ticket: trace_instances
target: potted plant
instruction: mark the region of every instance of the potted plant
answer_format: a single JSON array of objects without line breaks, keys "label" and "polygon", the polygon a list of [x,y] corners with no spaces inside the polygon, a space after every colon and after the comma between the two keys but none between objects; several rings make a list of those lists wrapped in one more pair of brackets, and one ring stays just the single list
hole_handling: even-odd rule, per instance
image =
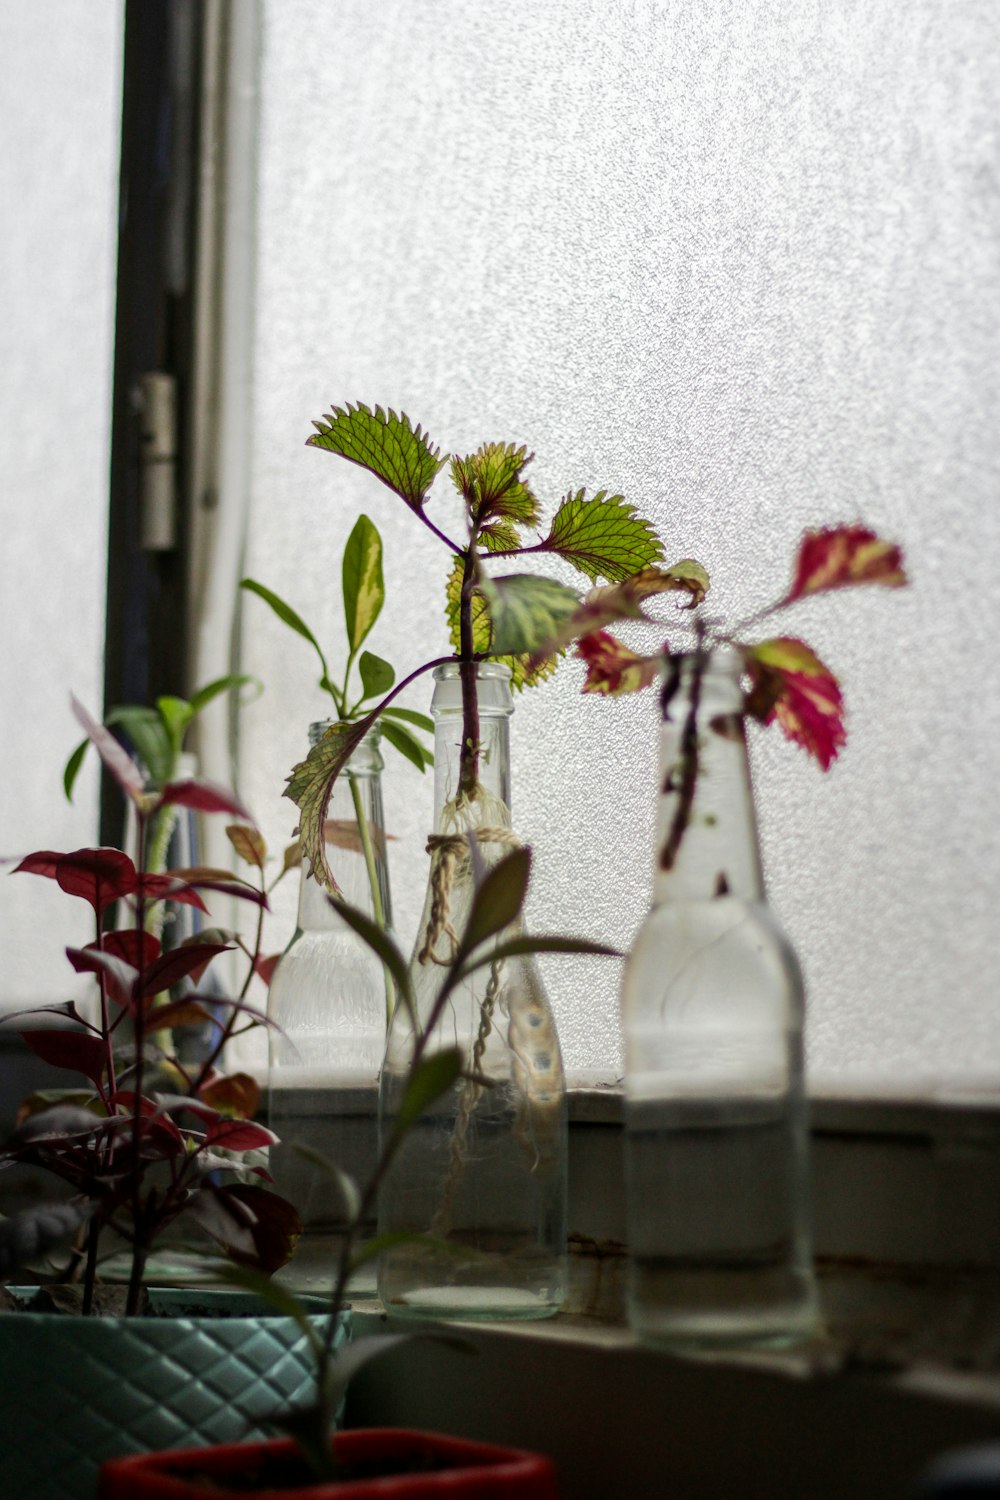
[{"label": "potted plant", "polygon": [[675,636],[651,656],[632,651],[602,628],[617,619],[642,617],[656,581],[642,575],[590,596],[566,627],[566,640],[586,630],[576,649],[588,666],[584,690],[618,696],[662,680],[657,856],[651,912],[636,937],[623,977],[622,1004],[626,1051],[626,1176],[629,1234],[629,1318],[639,1337],[657,1346],[706,1348],[801,1342],[814,1332],[819,1309],[812,1264],[806,1102],[802,1040],[804,987],[794,952],[766,902],[744,732],[746,720],[777,724],[827,771],[844,743],[843,698],[837,679],[812,648],[795,636],[754,637],[770,616],[817,594],[862,585],[900,586],[906,582],[900,549],[859,523],[810,531],[800,545],[790,587],[778,600],[734,627],[696,617],[686,647]]},{"label": "potted plant", "polygon": [[476,971],[528,952],[612,952],[603,946],[564,937],[525,936],[516,929],[530,877],[531,851],[518,847],[488,869],[480,862],[469,916],[455,954],[444,971],[440,998],[426,1025],[419,1024],[408,964],[392,937],[363,914],[331,896],[338,913],[380,957],[390,971],[401,1003],[414,1021],[413,1042],[401,1104],[381,1141],[376,1167],[361,1189],[331,1162],[324,1168],[347,1209],[347,1229],[340,1245],[325,1331],[311,1328],[291,1291],[237,1266],[223,1271],[227,1279],[254,1289],[300,1320],[316,1362],[312,1399],[290,1412],[275,1412],[275,1421],[292,1435],[269,1442],[139,1457],[106,1463],[102,1475],[101,1500],[154,1500],[158,1496],[200,1500],[223,1489],[290,1500],[300,1495],[318,1500],[363,1500],[367,1496],[526,1496],[554,1500],[555,1484],[551,1462],[539,1456],[432,1434],[376,1429],[330,1435],[347,1382],[361,1364],[396,1344],[403,1335],[363,1339],[338,1352],[333,1340],[351,1276],[364,1261],[383,1252],[402,1237],[397,1232],[363,1243],[364,1229],[381,1186],[413,1130],[475,1065],[465,1049],[442,1036],[441,1024],[451,995]]},{"label": "potted plant", "polygon": [[[541,649],[580,605],[580,592],[554,578],[509,569],[526,556],[557,557],[590,580],[622,581],[644,567],[682,598],[701,597],[709,583],[703,567],[689,559],[660,569],[661,546],[650,527],[619,494],[570,490],[546,527],[527,474],[533,456],[517,444],[485,443],[473,454],[444,456],[406,415],[361,405],[332,408],[308,443],[360,466],[385,484],[438,539],[452,561],[446,587],[446,613],[454,654],[419,665],[359,720],[335,722],[292,773],[287,793],[299,807],[302,847],[317,879],[335,888],[321,837],[330,797],[347,762],[371,726],[393,712],[395,695],[422,673],[434,670],[436,816],[428,838],[428,889],[410,969],[419,1028],[436,1012],[447,967],[474,899],[476,859],[491,867],[519,842],[511,814],[508,724],[512,689],[536,684],[553,673],[560,648]],[[449,1023],[476,1066],[439,1102],[421,1132],[410,1137],[381,1186],[378,1221],[383,1231],[429,1230],[429,1238],[400,1240],[379,1259],[379,1290],[386,1307],[405,1316],[524,1319],[551,1316],[564,1300],[566,1141],[563,1071],[555,1023],[536,967],[527,952],[484,969],[449,992]],[[398,1006],[391,1023],[380,1085],[381,1129],[389,1131],[405,1090],[415,1022]],[[464,535],[449,534],[431,517],[431,487],[445,466],[462,502]]]},{"label": "potted plant", "polygon": [[[83,1076],[72,1089],[43,1091],[25,1102],[14,1134],[0,1153],[2,1164],[25,1163],[59,1179],[66,1196],[0,1221],[0,1276],[35,1266],[37,1286],[4,1293],[7,1311],[0,1316],[0,1371],[9,1402],[4,1476],[43,1496],[79,1493],[109,1453],[242,1433],[280,1391],[293,1397],[308,1381],[305,1344],[295,1321],[261,1322],[262,1305],[241,1301],[228,1317],[206,1316],[212,1296],[152,1295],[146,1285],[151,1253],[179,1225],[264,1274],[286,1262],[300,1232],[297,1211],[269,1189],[262,1154],[274,1137],[253,1119],[259,1096],[252,1078],[220,1072],[221,1052],[230,1035],[261,1020],[245,1000],[266,910],[263,843],[247,810],[232,793],[195,778],[171,779],[154,791],[115,738],[74,702],[74,712],[134,810],[136,858],[111,848],[35,852],[20,861],[15,872],[47,877],[93,910],[94,939],[67,954],[75,971],[94,976],[97,995],[93,1011],[71,1001],[15,1016],[26,1046],[51,1065]],[[170,1032],[204,1025],[208,1013],[197,992],[171,999],[175,985],[197,982],[209,962],[243,942],[233,934],[210,928],[165,951],[156,933],[155,907],[166,900],[203,910],[207,891],[235,896],[256,912],[256,941],[246,949],[247,977],[238,996],[210,998],[225,1016],[208,1054],[194,1064],[182,1062],[170,1047]],[[254,870],[253,881],[205,868],[155,872],[147,866],[151,834],[176,808],[228,815],[232,843]],[[101,1263],[111,1239],[128,1250],[127,1286],[119,1290],[102,1284]],[[113,911],[128,910],[127,925],[107,925]],[[57,1025],[24,1024],[39,1015]]]}]

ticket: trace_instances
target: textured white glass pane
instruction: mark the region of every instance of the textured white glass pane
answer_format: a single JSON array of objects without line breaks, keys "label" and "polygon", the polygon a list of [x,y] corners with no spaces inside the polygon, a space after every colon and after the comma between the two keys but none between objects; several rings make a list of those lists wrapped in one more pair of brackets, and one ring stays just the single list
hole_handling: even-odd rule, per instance
[{"label": "textured white glass pane", "polygon": [[[0,473],[0,594],[3,602],[4,636],[0,657],[2,854],[11,855],[39,848],[71,849],[97,841],[97,780],[93,768],[81,780],[73,808],[64,801],[61,784],[62,766],[80,735],[68,709],[71,689],[97,713],[101,706],[117,196],[121,95],[121,5],[83,0],[36,0],[0,6],[0,50],[4,80],[0,95],[0,202],[3,206],[0,242]],[[70,973],[61,945],[92,938],[92,916],[46,881],[20,874],[4,884],[0,915],[0,949],[4,955],[0,1008],[66,997]]]},{"label": "textured white glass pane", "polygon": [[[271,0],[265,5],[252,533],[247,567],[303,611],[336,656],[340,652],[339,557],[351,520],[364,508],[385,533],[389,603],[372,644],[405,670],[446,645],[438,601],[448,559],[401,504],[360,471],[301,445],[330,401],[376,400],[405,410],[447,448],[465,451],[483,438],[523,441],[536,451],[534,486],[553,506],[570,485],[613,486],[656,519],[672,556],[699,555],[714,573],[714,608],[732,618],[781,591],[803,527],[860,517],[905,542],[915,587],[814,601],[792,623],[844,677],[850,710],[850,747],[827,778],[775,734],[756,741],[760,809],[771,894],[804,959],[810,992],[809,1047],[817,1082],[948,1090],[1000,1083],[992,906],[999,864],[994,792],[999,726],[996,688],[1000,298],[996,107],[1000,91],[1000,14],[993,0],[854,0],[615,5],[577,0],[495,7],[459,0]],[[537,846],[533,924],[628,942],[649,898],[655,705],[581,700],[579,667],[567,662],[556,681],[519,700],[513,731],[516,827]],[[321,706],[307,649],[249,600],[244,611],[245,666],[267,679],[267,696],[245,716],[247,791],[277,840],[294,819],[273,793]],[[565,960],[546,966],[571,1069],[618,1067],[617,966]],[[431,787],[394,762],[385,784],[399,930],[410,941],[423,889]],[[434,514],[458,524],[445,481]]]}]

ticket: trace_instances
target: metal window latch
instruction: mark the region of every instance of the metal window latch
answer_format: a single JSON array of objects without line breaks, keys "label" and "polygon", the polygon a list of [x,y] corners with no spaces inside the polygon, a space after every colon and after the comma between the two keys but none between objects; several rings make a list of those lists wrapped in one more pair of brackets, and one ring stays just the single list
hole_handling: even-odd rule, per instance
[{"label": "metal window latch", "polygon": [[170,551],[176,546],[177,520],[176,472],[177,468],[177,383],[174,376],[161,372],[149,372],[139,378],[136,399],[140,428],[140,546],[147,551]]}]

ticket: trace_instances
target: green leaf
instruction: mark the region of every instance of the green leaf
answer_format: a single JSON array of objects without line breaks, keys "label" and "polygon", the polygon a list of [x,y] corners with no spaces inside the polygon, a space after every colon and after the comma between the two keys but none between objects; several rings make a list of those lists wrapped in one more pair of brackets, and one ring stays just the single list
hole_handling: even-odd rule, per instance
[{"label": "green leaf", "polygon": [[524,545],[514,523],[506,520],[496,520],[482,527],[478,534],[478,541],[490,553],[517,551]]},{"label": "green leaf", "polygon": [[368,517],[362,513],[358,518],[345,546],[342,567],[342,589],[348,640],[351,652],[355,653],[369,633],[382,609],[385,597],[382,563],[382,543],[378,530]]},{"label": "green leaf", "polygon": [[593,581],[603,578],[609,581],[621,581],[661,558],[662,548],[650,523],[637,516],[634,508],[620,495],[607,496],[607,491],[600,491],[589,501],[583,488],[574,495],[567,495],[554,516],[548,537],[541,545],[541,549],[557,553]]},{"label": "green leaf", "polygon": [[396,718],[422,729],[429,733],[434,733],[435,726],[433,720],[427,715],[403,708],[398,708],[394,706],[389,706],[383,710],[383,714]]},{"label": "green leaf", "polygon": [[423,773],[427,764],[433,763],[433,757],[402,725],[383,722],[381,726],[382,733],[386,741]]},{"label": "green leaf", "polygon": [[357,1219],[361,1205],[361,1195],[357,1185],[353,1178],[313,1147],[301,1142],[294,1141],[290,1143],[292,1150],[300,1157],[309,1162],[325,1175],[335,1187],[348,1221],[353,1222]]},{"label": "green leaf", "polygon": [[554,636],[560,627],[577,609],[581,598],[576,591],[555,580],[528,574],[516,574],[494,579],[483,578],[480,587],[485,598],[492,626],[492,650],[503,655],[520,655],[534,653]]},{"label": "green leaf", "polygon": [[193,715],[201,713],[208,704],[223,693],[234,690],[252,683],[257,690],[257,697],[263,692],[263,683],[252,674],[238,673],[224,676],[214,680],[196,691],[190,699],[190,705]]},{"label": "green leaf", "polygon": [[450,1089],[461,1075],[464,1064],[463,1054],[460,1048],[451,1047],[423,1056],[411,1071],[400,1103],[395,1122],[395,1133],[398,1137],[409,1130],[425,1110]]},{"label": "green leaf", "polygon": [[156,699],[156,707],[169,737],[174,757],[178,756],[181,752],[185,733],[194,716],[190,703],[186,700],[175,696],[165,695]]},{"label": "green leaf", "polygon": [[587,940],[568,937],[541,935],[523,935],[518,937],[500,941],[488,951],[463,963],[457,978],[458,983],[477,970],[500,960],[537,954],[579,954],[620,958],[625,956],[621,951],[609,946]]},{"label": "green leaf", "polygon": [[175,769],[176,757],[170,733],[158,711],[142,706],[125,705],[114,709],[106,716],[105,725],[123,728],[129,737],[153,787],[160,790],[172,777]]},{"label": "green leaf", "polygon": [[[539,663],[530,663],[530,657],[518,655],[497,658],[511,668],[511,688],[517,690],[536,685],[553,674],[557,664],[557,657],[552,655]],[[462,558],[456,558],[446,585],[446,615],[451,643],[456,653],[460,652],[460,602],[464,566]],[[485,599],[480,592],[472,598],[472,630],[474,651],[482,653],[490,653],[491,643],[490,620]]]},{"label": "green leaf", "polygon": [[519,917],[527,891],[531,867],[531,850],[525,846],[513,850],[498,861],[488,872],[475,891],[455,962],[459,963],[477,946],[506,928]]},{"label": "green leaf", "polygon": [[300,810],[299,833],[302,857],[308,859],[313,876],[336,894],[339,890],[326,858],[324,828],[329,804],[335,782],[353,753],[375,721],[378,713],[374,712],[350,724],[339,722],[331,726],[310,750],[305,760],[297,764],[289,775],[284,795],[294,802]]},{"label": "green leaf", "polygon": [[363,913],[337,897],[331,896],[331,903],[342,919],[384,963],[396,986],[411,1017],[416,1015],[407,961],[391,936]]},{"label": "green leaf", "polygon": [[395,682],[395,671],[387,661],[372,653],[363,651],[359,661],[359,669],[365,698],[380,696],[388,692]]},{"label": "green leaf", "polygon": [[361,402],[354,406],[348,403],[345,408],[334,407],[321,421],[313,423],[317,431],[307,439],[306,444],[338,454],[371,472],[397,494],[414,510],[422,510],[430,486],[445,462],[418,426],[414,429],[405,413],[398,415],[390,408],[387,412],[377,405],[373,411]]},{"label": "green leaf", "polygon": [[517,448],[512,444],[484,443],[477,452],[462,458],[456,455],[451,459],[451,475],[456,488],[465,500],[470,519],[478,526],[494,518],[503,518],[520,526],[537,524],[540,519],[538,502],[521,477],[522,471],[532,459],[524,446]]},{"label": "green leaf", "polygon": [[322,657],[322,652],[314,635],[296,611],[275,593],[255,580],[244,577],[239,585],[242,589],[255,594],[267,603],[280,620],[309,642]]},{"label": "green leaf", "polygon": [[84,739],[75,749],[69,758],[64,769],[63,778],[64,790],[67,800],[71,802],[73,790],[90,742],[88,739]]}]

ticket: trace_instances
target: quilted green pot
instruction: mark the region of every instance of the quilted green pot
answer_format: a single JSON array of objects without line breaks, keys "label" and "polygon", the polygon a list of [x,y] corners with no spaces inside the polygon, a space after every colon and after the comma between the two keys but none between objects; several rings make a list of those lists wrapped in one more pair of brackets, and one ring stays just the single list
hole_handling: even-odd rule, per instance
[{"label": "quilted green pot", "polygon": [[[140,1318],[83,1318],[30,1310],[0,1314],[0,1390],[3,1394],[3,1421],[0,1427],[0,1469],[4,1494],[32,1496],[32,1500],[92,1500],[101,1463],[108,1458],[138,1452],[240,1441],[273,1435],[269,1420],[287,1404],[310,1394],[313,1367],[307,1341],[294,1320],[271,1313],[258,1299],[238,1291],[154,1290],[150,1291],[153,1315]],[[337,1332],[338,1345],[347,1340],[349,1323],[346,1313]],[[33,1290],[10,1289],[28,1307]]]}]

